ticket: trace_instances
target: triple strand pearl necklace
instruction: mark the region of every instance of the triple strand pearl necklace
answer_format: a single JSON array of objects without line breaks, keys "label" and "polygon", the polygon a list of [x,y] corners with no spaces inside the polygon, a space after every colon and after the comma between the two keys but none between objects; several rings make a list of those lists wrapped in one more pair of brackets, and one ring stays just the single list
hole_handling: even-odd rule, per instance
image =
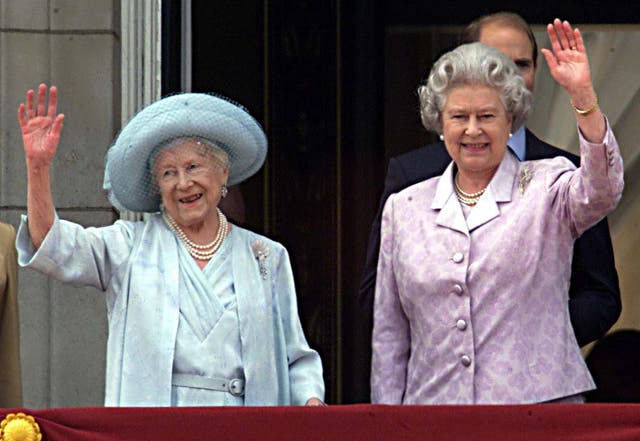
[{"label": "triple strand pearl necklace", "polygon": [[488,187],[486,186],[481,190],[477,192],[473,193],[466,193],[460,188],[458,178],[458,174],[455,175],[454,182],[454,186],[456,195],[459,201],[464,204],[472,207],[476,205]]},{"label": "triple strand pearl necklace", "polygon": [[185,245],[190,255],[196,259],[201,260],[210,260],[212,257],[218,250],[222,244],[228,233],[229,227],[226,216],[216,207],[219,223],[219,227],[216,235],[213,241],[207,244],[201,245],[197,244],[190,240],[184,232],[168,212],[163,212],[163,219],[168,226]]}]

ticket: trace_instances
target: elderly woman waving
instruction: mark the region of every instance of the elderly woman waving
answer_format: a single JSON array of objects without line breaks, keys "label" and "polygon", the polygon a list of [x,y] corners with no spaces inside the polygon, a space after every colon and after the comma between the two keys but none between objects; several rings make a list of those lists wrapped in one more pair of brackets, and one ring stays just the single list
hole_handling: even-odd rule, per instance
[{"label": "elderly woman waving", "polygon": [[91,229],[57,218],[50,189],[50,168],[57,149],[64,116],[57,114],[57,88],[51,87],[46,107],[46,86],[41,84],[36,98],[31,89],[18,112],[23,138],[28,174],[28,216],[23,218],[17,240],[20,264],[70,283],[93,286],[106,292],[109,320],[105,403],[117,406],[171,406],[323,404],[324,388],[321,362],[317,353],[308,346],[298,318],[294,284],[288,254],[282,245],[229,223],[217,206],[227,191],[227,185],[235,185],[255,173],[263,164],[268,143],[262,129],[244,108],[220,97],[204,94],[181,94],[162,99],[139,112],[123,129],[106,156],[105,187],[115,208],[154,213],[143,222],[117,221],[114,225]]},{"label": "elderly woman waving", "polygon": [[623,190],[623,167],[616,140],[598,104],[591,80],[587,56],[580,31],[557,19],[547,27],[553,51],[542,49],[554,79],[568,92],[577,120],[582,160],[580,169],[563,158],[521,162],[506,148],[511,134],[523,123],[532,99],[514,63],[499,51],[479,43],[460,46],[437,60],[425,85],[419,88],[422,121],[426,128],[440,133],[453,160],[442,176],[424,181],[391,196],[385,205],[374,312],[372,380],[372,402],[395,404],[510,404],[554,401],[581,402],[583,393],[595,387],[584,362],[570,324],[567,303],[573,241],[614,209]]}]

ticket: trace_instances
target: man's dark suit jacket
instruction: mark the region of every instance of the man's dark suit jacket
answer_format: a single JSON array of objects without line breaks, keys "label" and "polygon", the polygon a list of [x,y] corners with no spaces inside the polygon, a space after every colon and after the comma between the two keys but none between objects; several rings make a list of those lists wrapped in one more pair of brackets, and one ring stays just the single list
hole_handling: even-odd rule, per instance
[{"label": "man's dark suit jacket", "polygon": [[[578,343],[581,347],[603,336],[618,319],[621,309],[620,292],[607,220],[606,218],[588,230],[575,242],[569,296],[569,308],[571,320]],[[407,153],[391,159],[379,208],[371,229],[365,265],[359,291],[359,300],[367,320],[368,326],[372,326],[373,305],[380,240],[381,218],[384,205],[390,195],[416,183],[442,174],[451,160],[443,143],[439,142]],[[574,164],[579,165],[579,157],[550,145],[540,140],[530,131],[526,129],[526,160],[534,160],[562,156],[571,160]],[[527,268],[520,268],[524,273]]]}]

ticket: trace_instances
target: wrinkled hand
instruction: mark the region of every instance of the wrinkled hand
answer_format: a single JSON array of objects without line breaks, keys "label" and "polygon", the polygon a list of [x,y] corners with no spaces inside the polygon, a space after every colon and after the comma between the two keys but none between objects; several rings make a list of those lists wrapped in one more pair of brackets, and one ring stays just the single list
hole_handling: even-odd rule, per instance
[{"label": "wrinkled hand", "polygon": [[562,21],[556,18],[553,23],[547,25],[547,31],[551,44],[552,51],[545,49],[541,49],[549,67],[552,76],[562,87],[566,89],[570,96],[583,91],[592,89],[592,83],[589,65],[588,58],[581,33],[577,28],[573,29],[568,21]]},{"label": "wrinkled hand", "polygon": [[18,109],[18,118],[21,128],[25,154],[28,163],[35,165],[49,165],[56,153],[63,125],[64,114],[57,114],[57,88],[53,85],[49,90],[49,98],[48,107],[45,106],[47,90],[46,84],[40,84],[38,91],[37,103],[34,103],[34,90],[29,90],[26,95],[26,103],[21,103]]},{"label": "wrinkled hand", "polygon": [[307,401],[305,405],[308,406],[326,406],[326,404],[322,401],[320,399],[313,397],[315,398],[311,398],[308,400]]}]

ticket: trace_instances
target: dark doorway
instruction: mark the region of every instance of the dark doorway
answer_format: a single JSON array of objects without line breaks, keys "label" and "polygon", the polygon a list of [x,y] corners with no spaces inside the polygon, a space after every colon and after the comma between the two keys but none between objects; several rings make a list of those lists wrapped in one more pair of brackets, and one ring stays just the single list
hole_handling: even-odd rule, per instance
[{"label": "dark doorway", "polygon": [[[310,344],[322,354],[329,403],[368,402],[371,320],[358,306],[357,293],[372,219],[377,209],[389,158],[430,141],[419,125],[412,91],[444,45],[455,42],[457,30],[479,15],[500,10],[516,11],[532,24],[544,24],[558,16],[576,23],[635,23],[640,21],[640,3],[617,0],[605,3],[591,0],[571,1],[487,1],[462,8],[459,3],[399,0],[308,0],[286,1],[245,0],[227,1],[192,0],[192,90],[221,93],[245,105],[266,129],[270,144],[268,159],[261,172],[240,186],[246,205],[246,227],[282,242],[289,251],[297,286],[300,315]],[[163,0],[163,94],[180,91],[181,0]],[[437,25],[443,32],[438,44],[422,41],[419,50],[396,29]],[[397,86],[397,94],[387,86],[390,64],[399,76],[403,72],[409,87]],[[388,114],[408,115],[389,122]],[[414,54],[419,51],[422,58],[417,63]]]}]

